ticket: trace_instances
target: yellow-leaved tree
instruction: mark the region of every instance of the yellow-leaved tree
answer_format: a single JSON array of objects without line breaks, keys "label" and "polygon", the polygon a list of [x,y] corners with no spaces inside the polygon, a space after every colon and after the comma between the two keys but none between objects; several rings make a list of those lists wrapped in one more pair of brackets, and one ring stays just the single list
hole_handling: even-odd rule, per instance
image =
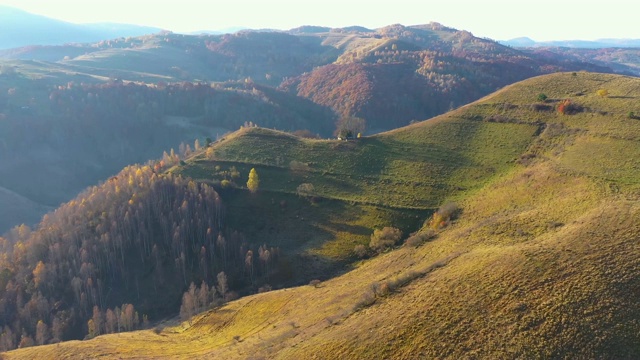
[{"label": "yellow-leaved tree", "polygon": [[250,171],[247,183],[247,188],[253,193],[254,193],[258,190],[259,186],[259,177],[254,167]]}]

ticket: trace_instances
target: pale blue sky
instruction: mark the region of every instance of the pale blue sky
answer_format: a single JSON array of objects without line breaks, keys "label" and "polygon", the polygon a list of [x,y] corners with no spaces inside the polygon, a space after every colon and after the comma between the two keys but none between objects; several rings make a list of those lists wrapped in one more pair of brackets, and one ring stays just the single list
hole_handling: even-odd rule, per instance
[{"label": "pale blue sky", "polygon": [[297,0],[133,0],[0,0],[0,4],[21,8],[27,11],[75,23],[96,22],[118,22],[154,26],[177,32],[221,29],[238,26],[257,28],[287,29],[303,25],[320,25],[334,27],[357,25],[374,28],[397,23],[408,25],[422,24],[435,21],[454,28],[467,30],[478,36],[500,40],[526,36],[538,41],[576,39],[591,40],[599,38],[640,38],[640,28],[637,24],[637,5],[631,0],[590,1],[536,0],[530,1],[472,0],[409,0],[367,1],[329,0],[319,1]]}]

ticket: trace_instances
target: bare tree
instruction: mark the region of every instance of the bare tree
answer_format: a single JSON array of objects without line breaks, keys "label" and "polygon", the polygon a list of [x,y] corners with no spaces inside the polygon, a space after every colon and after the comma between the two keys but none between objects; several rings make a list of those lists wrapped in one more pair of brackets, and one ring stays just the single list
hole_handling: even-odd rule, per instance
[{"label": "bare tree", "polygon": [[217,276],[218,285],[217,286],[218,291],[224,300],[226,296],[228,291],[228,284],[227,280],[228,280],[226,275],[224,272],[220,272]]},{"label": "bare tree", "polygon": [[49,332],[48,325],[41,320],[39,320],[36,327],[36,344],[39,345],[43,345],[47,343],[50,337]]}]

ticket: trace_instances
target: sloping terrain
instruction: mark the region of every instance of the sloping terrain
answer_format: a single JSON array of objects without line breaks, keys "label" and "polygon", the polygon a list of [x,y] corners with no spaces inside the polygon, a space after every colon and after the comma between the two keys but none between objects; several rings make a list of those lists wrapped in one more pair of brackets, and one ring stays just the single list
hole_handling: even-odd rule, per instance
[{"label": "sloping terrain", "polygon": [[365,120],[364,134],[378,133],[432,117],[473,101],[511,83],[533,76],[560,71],[586,71],[613,72],[608,64],[615,55],[594,63],[584,57],[521,51],[435,23],[414,26],[392,25],[373,30],[355,26],[347,28],[303,27],[286,32],[250,31],[219,35],[185,35],[163,32],[137,37],[119,37],[91,43],[74,43],[56,46],[30,46],[0,51],[0,147],[11,150],[11,160],[0,165],[0,185],[39,203],[54,206],[69,200],[86,187],[113,175],[124,166],[156,158],[180,144],[213,139],[250,122],[266,128],[330,137],[337,131],[336,120],[342,117],[359,117]]},{"label": "sloping terrain", "polygon": [[612,72],[605,62],[594,63],[567,57],[546,57],[533,52],[522,52],[499,44],[491,40],[474,37],[471,33],[446,27],[436,22],[425,25],[411,26],[393,25],[381,28],[374,33],[340,33],[327,35],[325,42],[344,50],[339,58],[332,64],[317,68],[306,74],[284,81],[281,87],[320,104],[331,107],[342,116],[356,116],[366,119],[368,129],[378,132],[406,125],[413,121],[429,118],[473,101],[506,85],[537,75],[559,71],[587,71]]},{"label": "sloping terrain", "polygon": [[[240,169],[255,168],[261,177],[260,190],[252,195],[241,189],[220,189],[223,200],[250,214],[246,221],[248,234],[267,212],[253,207],[252,203],[272,204],[272,213],[301,210],[302,205],[283,208],[279,200],[295,192],[302,183],[313,184],[317,201],[307,204],[316,211],[331,210],[331,221],[298,217],[299,224],[329,227],[348,220],[340,209],[326,205],[341,200],[352,215],[354,209],[369,207],[421,210],[425,220],[433,208],[447,200],[456,201],[461,209],[460,217],[429,241],[405,246],[357,263],[353,270],[316,284],[248,296],[197,316],[189,322],[164,324],[151,331],[106,335],[87,341],[23,349],[3,354],[6,358],[90,358],[106,356],[124,358],[435,358],[635,358],[640,356],[640,280],[640,205],[640,171],[636,162],[640,132],[639,112],[640,80],[628,77],[586,73],[560,73],[526,80],[443,116],[386,133],[349,142],[303,140],[281,133],[252,128],[235,133],[170,171],[221,186],[220,170],[232,164]],[[348,241],[335,233],[332,250],[336,253],[349,250],[334,245]],[[332,256],[323,245],[308,247],[323,257]]]},{"label": "sloping terrain", "polygon": [[[161,86],[100,80],[85,74],[79,75],[57,66],[54,72],[47,64],[32,62],[27,64],[12,62],[11,66],[17,66],[14,73],[0,75],[0,186],[40,203],[53,207],[71,199],[86,187],[112,176],[125,166],[161,157],[162,153],[172,149],[183,154],[187,143],[192,147],[196,138],[203,145],[206,138],[215,138],[240,127],[246,122],[256,122],[263,126],[290,131],[305,129],[317,133],[330,134],[334,127],[335,115],[330,109],[313,103],[306,99],[276,91],[272,88],[252,83],[191,84],[165,84]],[[15,222],[0,226],[0,234],[23,222],[31,222],[32,218],[21,218],[16,211]],[[0,203],[2,207],[11,208],[11,203]]]}]

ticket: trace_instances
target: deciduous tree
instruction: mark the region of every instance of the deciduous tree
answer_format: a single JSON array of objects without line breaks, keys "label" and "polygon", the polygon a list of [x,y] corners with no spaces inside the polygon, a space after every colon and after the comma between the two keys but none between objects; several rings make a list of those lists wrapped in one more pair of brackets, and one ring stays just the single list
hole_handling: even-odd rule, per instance
[{"label": "deciduous tree", "polygon": [[253,193],[257,192],[259,185],[260,181],[257,173],[254,167],[250,171],[247,183],[247,188]]}]

